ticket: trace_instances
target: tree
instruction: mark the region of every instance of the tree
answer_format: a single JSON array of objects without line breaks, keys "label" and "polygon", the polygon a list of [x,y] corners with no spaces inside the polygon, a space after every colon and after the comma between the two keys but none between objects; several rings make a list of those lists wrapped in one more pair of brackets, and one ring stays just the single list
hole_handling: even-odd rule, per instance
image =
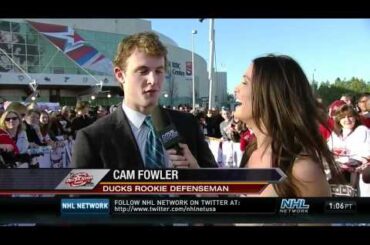
[{"label": "tree", "polygon": [[348,94],[352,95],[356,97],[360,94],[366,92],[370,92],[370,83],[356,77],[352,77],[351,79],[347,81],[344,79],[342,80],[339,78],[336,79],[333,84],[328,81],[321,83],[317,90],[316,89],[316,94],[322,98],[324,105],[328,106],[332,102],[339,99],[344,94]]},{"label": "tree", "polygon": [[357,93],[362,93],[368,91],[368,87],[369,87],[363,79],[359,79],[354,77],[349,81],[347,83],[347,87],[348,89],[353,91]]}]

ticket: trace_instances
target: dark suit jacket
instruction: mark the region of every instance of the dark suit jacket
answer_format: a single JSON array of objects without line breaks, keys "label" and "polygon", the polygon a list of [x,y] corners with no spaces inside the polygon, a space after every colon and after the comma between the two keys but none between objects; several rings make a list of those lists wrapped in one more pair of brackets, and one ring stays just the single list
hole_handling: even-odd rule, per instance
[{"label": "dark suit jacket", "polygon": [[88,126],[94,122],[95,121],[92,117],[85,115],[87,116],[78,116],[73,119],[71,123],[71,127],[72,133],[71,133],[74,139],[76,138],[77,131]]},{"label": "dark suit jacket", "polygon": [[24,123],[26,127],[26,132],[29,143],[34,143],[40,146],[46,146],[47,144],[43,142],[41,142],[37,134],[37,133],[33,127],[26,122],[24,122]]},{"label": "dark suit jacket", "polygon": [[370,184],[370,166],[367,166],[363,171],[362,175],[363,181],[364,182],[368,184]]},{"label": "dark suit jacket", "polygon": [[[128,119],[120,105],[113,113],[100,119],[91,125],[78,131],[75,143],[73,148],[72,163],[72,168],[116,168],[133,169],[144,168],[144,164],[135,138],[132,132]],[[176,128],[183,139],[183,143],[187,144],[192,154],[197,160],[200,167],[217,167],[217,165],[207,143],[205,141],[204,136],[194,116],[190,114],[177,111],[167,110],[170,117]]]}]

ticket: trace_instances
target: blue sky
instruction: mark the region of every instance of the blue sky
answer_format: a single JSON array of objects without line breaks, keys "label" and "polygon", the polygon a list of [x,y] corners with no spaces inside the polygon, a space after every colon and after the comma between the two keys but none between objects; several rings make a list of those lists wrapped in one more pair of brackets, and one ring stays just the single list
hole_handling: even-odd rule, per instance
[{"label": "blue sky", "polygon": [[[310,81],[314,75],[315,81],[328,81],[333,82],[337,77],[349,79],[354,76],[370,82],[370,19],[215,19],[216,67],[218,71],[227,71],[228,91],[231,92],[240,80],[243,73],[252,60],[256,57],[270,53],[290,55],[300,63]],[[180,47],[191,50],[191,32],[195,28],[198,32],[195,36],[195,52],[203,57],[208,63],[209,55],[209,19],[205,19],[202,23],[197,19],[146,19],[151,21],[153,29],[168,36],[176,42]]]}]

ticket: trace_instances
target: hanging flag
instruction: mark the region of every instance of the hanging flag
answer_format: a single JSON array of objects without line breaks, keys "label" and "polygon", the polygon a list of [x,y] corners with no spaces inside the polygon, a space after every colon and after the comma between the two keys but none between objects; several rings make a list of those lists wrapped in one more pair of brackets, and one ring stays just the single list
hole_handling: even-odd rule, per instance
[{"label": "hanging flag", "polygon": [[186,76],[192,76],[192,62],[186,61]]},{"label": "hanging flag", "polygon": [[28,22],[35,30],[41,34],[66,55],[80,66],[84,68],[92,71],[101,72],[105,74],[112,75],[113,70],[113,66],[112,61],[107,58],[95,48],[86,41],[72,28],[68,26],[41,23],[29,21]]}]

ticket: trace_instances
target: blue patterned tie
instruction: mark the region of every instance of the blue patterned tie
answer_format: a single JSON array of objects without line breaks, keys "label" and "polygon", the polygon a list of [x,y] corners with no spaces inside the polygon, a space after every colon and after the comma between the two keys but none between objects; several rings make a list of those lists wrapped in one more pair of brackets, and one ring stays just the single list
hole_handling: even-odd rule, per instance
[{"label": "blue patterned tie", "polygon": [[150,116],[147,116],[144,121],[145,125],[149,128],[149,134],[148,132],[145,148],[145,162],[146,168],[152,168],[150,169],[159,168],[164,168],[165,162],[163,149],[163,145],[159,138],[156,134],[153,126],[152,121]]}]

